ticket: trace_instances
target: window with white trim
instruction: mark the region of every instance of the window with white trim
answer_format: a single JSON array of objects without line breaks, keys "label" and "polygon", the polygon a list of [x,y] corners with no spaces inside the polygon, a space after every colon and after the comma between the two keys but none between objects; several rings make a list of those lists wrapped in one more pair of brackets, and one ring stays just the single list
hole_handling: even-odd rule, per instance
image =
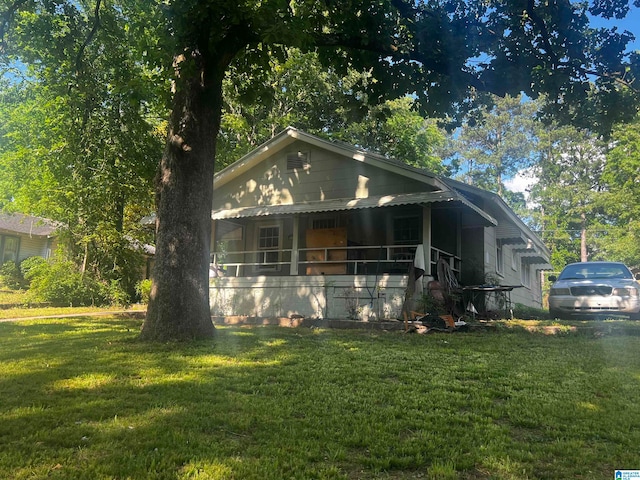
[{"label": "window with white trim", "polygon": [[531,268],[529,263],[525,263],[524,261],[521,261],[521,282],[523,286],[529,287],[531,284]]},{"label": "window with white trim", "polygon": [[496,272],[500,274],[503,272],[504,267],[503,250],[503,246],[501,240],[497,239],[499,240],[496,240]]},{"label": "window with white trim", "polygon": [[280,256],[280,226],[276,225],[271,225],[269,226],[263,226],[259,227],[258,236],[258,249],[260,252],[258,262],[261,263],[259,269],[267,269],[271,270],[279,268],[275,263],[279,262]]},{"label": "window with white trim", "polygon": [[415,245],[420,243],[421,226],[420,217],[401,217],[399,218],[395,218],[393,222],[393,236],[395,245]]}]

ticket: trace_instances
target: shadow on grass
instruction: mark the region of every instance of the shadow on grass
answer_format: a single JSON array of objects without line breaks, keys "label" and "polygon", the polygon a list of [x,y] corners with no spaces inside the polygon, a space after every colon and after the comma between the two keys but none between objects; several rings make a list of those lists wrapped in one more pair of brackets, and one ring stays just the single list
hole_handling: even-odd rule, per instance
[{"label": "shadow on grass", "polygon": [[[193,344],[147,344],[136,341],[139,320],[76,318],[57,322],[46,321],[0,325],[0,411],[4,420],[0,425],[0,478],[141,478],[164,479],[207,478],[392,478],[417,476],[429,470],[438,478],[500,478],[572,476],[601,470],[615,462],[626,465],[638,435],[629,433],[626,422],[639,419],[632,411],[623,419],[621,413],[640,386],[639,361],[608,356],[620,346],[615,339],[553,338],[530,334],[488,335],[483,334],[414,336],[397,333],[346,332],[271,328],[219,328],[217,339]],[[628,347],[638,347],[636,339]]]}]

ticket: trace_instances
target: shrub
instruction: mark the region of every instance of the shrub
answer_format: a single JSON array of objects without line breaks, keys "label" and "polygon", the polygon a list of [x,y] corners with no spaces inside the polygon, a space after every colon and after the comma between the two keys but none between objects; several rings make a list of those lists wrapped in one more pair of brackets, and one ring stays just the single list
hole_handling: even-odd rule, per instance
[{"label": "shrub", "polygon": [[0,266],[0,283],[8,288],[17,290],[23,287],[24,281],[23,277],[17,264],[13,261],[9,261]]},{"label": "shrub", "polygon": [[148,278],[137,283],[136,288],[136,292],[140,299],[140,302],[144,304],[148,304],[150,297],[152,285],[152,281]]},{"label": "shrub", "polygon": [[83,275],[79,272],[73,263],[68,261],[57,260],[39,265],[30,272],[31,282],[29,292],[31,302],[46,302],[56,306],[73,306],[104,305],[109,303],[110,297],[108,286],[87,274]]},{"label": "shrub", "polygon": [[124,289],[120,280],[112,280],[108,283],[104,282],[104,295],[110,305],[126,306],[130,305],[131,301],[131,297]]},{"label": "shrub", "polygon": [[25,282],[25,286],[29,285],[31,280],[36,273],[41,269],[46,268],[47,262],[44,258],[36,256],[32,256],[25,259],[20,263],[20,271]]}]

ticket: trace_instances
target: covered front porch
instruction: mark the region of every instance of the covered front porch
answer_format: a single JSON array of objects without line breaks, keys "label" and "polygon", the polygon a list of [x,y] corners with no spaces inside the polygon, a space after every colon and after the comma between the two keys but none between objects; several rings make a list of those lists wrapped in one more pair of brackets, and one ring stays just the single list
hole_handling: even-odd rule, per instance
[{"label": "covered front porch", "polygon": [[312,205],[280,205],[213,212],[213,245],[211,263],[211,301],[213,315],[286,316],[298,315],[317,318],[400,318],[410,269],[414,264],[425,272],[424,283],[434,278],[438,261],[444,259],[455,276],[462,281],[466,242],[462,239],[468,229],[492,224],[492,219],[477,209],[467,205],[458,198],[427,193],[423,194],[316,203]]}]

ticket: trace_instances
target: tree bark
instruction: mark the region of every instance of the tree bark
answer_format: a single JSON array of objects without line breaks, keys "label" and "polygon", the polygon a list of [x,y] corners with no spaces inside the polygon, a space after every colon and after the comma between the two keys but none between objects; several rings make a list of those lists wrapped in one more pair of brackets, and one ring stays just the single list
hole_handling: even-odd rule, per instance
[{"label": "tree bark", "polygon": [[141,334],[142,339],[158,341],[202,339],[212,337],[216,332],[210,316],[209,294],[209,276],[213,182],[216,137],[220,124],[224,67],[218,66],[212,70],[206,68],[206,59],[196,48],[175,58],[174,65],[176,73],[175,91],[167,141],[156,179],[157,206],[155,265],[152,276],[153,285],[146,317]]}]

